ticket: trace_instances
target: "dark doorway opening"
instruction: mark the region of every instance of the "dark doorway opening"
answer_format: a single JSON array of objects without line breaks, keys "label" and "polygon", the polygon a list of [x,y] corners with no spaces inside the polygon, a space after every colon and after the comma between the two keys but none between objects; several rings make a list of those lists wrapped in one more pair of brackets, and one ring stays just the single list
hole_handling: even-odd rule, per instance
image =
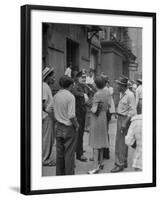
[{"label": "dark doorway opening", "polygon": [[129,77],[129,68],[128,70],[129,66],[129,62],[127,61],[123,61],[123,67],[122,71],[123,69],[122,73],[124,76]]},{"label": "dark doorway opening", "polygon": [[68,67],[71,63],[72,67],[73,72],[74,71],[76,71],[74,70],[79,71],[79,44],[76,42],[72,40],[67,38],[67,46],[66,44],[67,52],[66,50],[67,54],[66,56],[67,60],[67,62],[66,63]]}]

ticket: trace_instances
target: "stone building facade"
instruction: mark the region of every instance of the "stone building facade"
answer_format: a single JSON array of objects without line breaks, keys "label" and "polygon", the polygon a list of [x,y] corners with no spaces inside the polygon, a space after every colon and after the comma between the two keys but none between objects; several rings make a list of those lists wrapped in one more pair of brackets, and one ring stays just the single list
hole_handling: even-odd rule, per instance
[{"label": "stone building facade", "polygon": [[120,75],[124,75],[128,76],[132,80],[139,78],[136,74],[141,74],[142,64],[142,30],[137,28],[117,27],[98,26],[84,25],[47,23],[43,23],[43,50],[42,54],[43,60],[43,66],[53,66],[55,69],[56,80],[53,88],[53,92],[59,89],[58,81],[60,77],[64,74],[65,70],[69,63],[72,63],[73,70],[77,70],[86,69],[88,72],[91,67],[94,71],[95,75],[99,74],[103,72],[108,75],[112,86],[115,88],[115,102],[117,102],[118,95],[116,89],[114,80],[119,78]]},{"label": "stone building facade", "polygon": [[131,41],[131,47],[130,47],[133,53],[136,57],[136,62],[138,66],[138,67],[134,75],[134,79],[142,78],[142,30],[143,32],[142,28],[138,27],[140,28],[128,28],[128,34],[131,39],[132,43]]},{"label": "stone building facade", "polygon": [[101,41],[101,70],[103,71],[109,76],[111,84],[114,88],[114,100],[116,104],[117,104],[119,97],[117,89],[115,82],[115,80],[119,78],[120,75],[124,75],[128,77],[129,77],[130,80],[134,80],[136,78],[136,74],[138,69],[138,65],[136,61],[137,57],[133,54],[132,47],[132,40],[129,34],[129,29],[126,27],[108,27],[104,26],[106,27],[101,27],[102,30],[100,39]]},{"label": "stone building facade", "polygon": [[133,53],[132,48],[132,41],[128,33],[128,28],[124,27],[102,27],[101,46],[102,49],[101,54],[101,60],[102,70],[106,72],[111,79],[112,82],[120,76],[122,74],[129,77],[132,81],[136,78],[134,76],[136,71],[138,70],[138,65],[136,61],[136,57]]},{"label": "stone building facade", "polygon": [[96,75],[99,71],[101,63],[101,46],[98,34],[99,29],[96,27],[80,25],[64,24],[57,24],[43,24],[43,62],[43,67],[47,65],[49,66],[53,66],[55,69],[56,80],[54,85],[54,89],[57,90],[58,88],[58,81],[60,77],[64,74],[65,70],[69,63],[72,63],[73,70],[78,70],[84,69],[89,70],[89,68],[94,69]]}]

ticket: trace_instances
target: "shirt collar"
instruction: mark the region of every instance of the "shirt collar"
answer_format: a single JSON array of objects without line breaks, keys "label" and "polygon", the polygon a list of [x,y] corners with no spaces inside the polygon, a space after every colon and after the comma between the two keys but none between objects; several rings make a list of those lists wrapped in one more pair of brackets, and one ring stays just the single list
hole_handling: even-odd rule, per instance
[{"label": "shirt collar", "polygon": [[130,90],[128,88],[125,92],[125,94],[131,93],[130,92]]}]

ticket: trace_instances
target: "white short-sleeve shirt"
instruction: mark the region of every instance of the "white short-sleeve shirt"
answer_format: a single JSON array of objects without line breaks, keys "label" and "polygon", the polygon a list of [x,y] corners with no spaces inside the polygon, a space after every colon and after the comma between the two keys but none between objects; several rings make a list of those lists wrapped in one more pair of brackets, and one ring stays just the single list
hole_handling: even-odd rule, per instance
[{"label": "white short-sleeve shirt", "polygon": [[71,77],[71,68],[68,67],[65,72],[65,76],[66,75],[70,77]]},{"label": "white short-sleeve shirt", "polygon": [[[42,98],[44,101],[45,99],[46,105],[47,106],[52,102],[53,98],[51,90],[47,83],[43,82]],[[48,114],[47,113],[43,111],[43,116],[42,114],[43,120]]]},{"label": "white short-sleeve shirt", "polygon": [[72,125],[72,124],[70,119],[75,117],[75,98],[73,94],[69,91],[65,89],[61,89],[63,90],[58,91],[56,95],[54,96],[53,100],[54,114],[57,121],[64,124],[68,126]]}]

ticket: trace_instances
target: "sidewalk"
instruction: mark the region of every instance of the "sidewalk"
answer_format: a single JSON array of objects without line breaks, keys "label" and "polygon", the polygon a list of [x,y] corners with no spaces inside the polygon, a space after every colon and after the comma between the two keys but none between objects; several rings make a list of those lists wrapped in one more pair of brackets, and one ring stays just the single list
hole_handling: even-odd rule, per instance
[{"label": "sidewalk", "polygon": [[[87,162],[83,162],[76,160],[76,163],[75,174],[87,174],[87,172],[93,168],[93,161],[90,161],[89,158],[93,157],[92,156],[92,150],[88,145],[89,133],[85,132],[84,135],[84,148],[85,152],[84,155],[88,158],[88,161]],[[104,168],[98,173],[110,173],[110,171],[114,166],[114,152],[116,129],[116,121],[115,119],[111,121],[109,125],[110,144],[110,159],[108,160],[104,160]],[[42,167],[42,176],[54,176],[55,174],[56,167]],[[134,170],[131,168],[132,163],[132,159],[134,150],[131,148],[129,148],[128,157],[128,168],[125,169],[122,173],[129,171],[127,172],[130,172]],[[55,146],[54,148],[53,157],[55,157]]]}]

